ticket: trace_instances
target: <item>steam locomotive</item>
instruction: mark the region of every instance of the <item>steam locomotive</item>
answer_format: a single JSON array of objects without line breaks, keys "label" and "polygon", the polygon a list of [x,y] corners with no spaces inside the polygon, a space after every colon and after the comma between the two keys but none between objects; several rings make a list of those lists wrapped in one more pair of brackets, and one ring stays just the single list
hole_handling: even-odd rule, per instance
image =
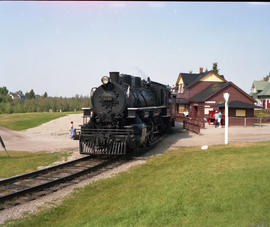
[{"label": "steam locomotive", "polygon": [[75,130],[74,139],[79,139],[80,153],[85,154],[89,154],[124,155],[139,151],[141,147],[150,146],[167,131],[174,125],[174,120],[171,109],[171,95],[169,87],[159,83],[151,81],[149,77],[145,80],[140,79],[142,78],[116,72],[110,72],[110,77],[105,76],[101,78],[102,85],[91,90],[91,108],[84,110],[84,118],[89,116],[89,121],[85,122],[80,129]]}]

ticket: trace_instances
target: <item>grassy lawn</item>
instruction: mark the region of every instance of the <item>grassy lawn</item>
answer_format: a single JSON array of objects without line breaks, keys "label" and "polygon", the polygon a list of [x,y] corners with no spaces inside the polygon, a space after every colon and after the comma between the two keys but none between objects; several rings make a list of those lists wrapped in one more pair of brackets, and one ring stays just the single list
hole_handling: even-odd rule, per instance
[{"label": "grassy lawn", "polygon": [[10,156],[7,156],[6,152],[1,150],[0,153],[0,178],[4,178],[9,177],[20,174],[36,170],[38,166],[46,166],[54,162],[63,159],[61,158],[66,158],[69,154],[66,152],[58,152],[54,153],[42,152],[32,152],[12,151],[8,151],[8,152]]},{"label": "grassy lawn", "polygon": [[30,215],[26,218],[9,224],[16,226],[115,226],[218,226],[270,226],[270,142],[261,142],[236,145],[222,146],[212,146],[206,152],[197,147],[188,147],[170,151],[150,159],[146,164],[133,167],[128,171],[111,178],[100,180],[83,188],[77,190],[60,205],[54,208],[46,209],[35,215]]},{"label": "grassy lawn", "polygon": [[0,114],[0,126],[1,126],[14,130],[22,130],[38,126],[42,124],[57,118],[65,116],[71,113],[64,112],[66,113],[60,112],[56,112],[52,113],[46,112],[43,113],[35,112],[33,113],[22,113],[4,114]]}]

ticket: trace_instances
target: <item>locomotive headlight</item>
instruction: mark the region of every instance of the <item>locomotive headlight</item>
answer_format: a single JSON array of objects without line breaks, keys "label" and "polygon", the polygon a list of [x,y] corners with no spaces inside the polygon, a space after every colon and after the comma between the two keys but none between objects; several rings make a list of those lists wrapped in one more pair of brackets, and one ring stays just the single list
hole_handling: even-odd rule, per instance
[{"label": "locomotive headlight", "polygon": [[109,82],[109,77],[105,76],[103,76],[101,80],[104,85],[108,84]]}]

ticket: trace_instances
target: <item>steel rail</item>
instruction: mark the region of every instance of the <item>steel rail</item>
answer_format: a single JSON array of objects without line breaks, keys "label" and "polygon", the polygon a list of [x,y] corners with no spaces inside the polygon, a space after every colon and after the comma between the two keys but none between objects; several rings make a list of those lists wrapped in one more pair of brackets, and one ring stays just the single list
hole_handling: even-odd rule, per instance
[{"label": "steel rail", "polygon": [[94,166],[86,168],[86,169],[79,171],[63,177],[61,177],[57,179],[43,183],[39,185],[34,186],[27,188],[11,193],[5,195],[0,197],[0,203],[6,202],[6,201],[25,194],[41,190],[45,188],[49,188],[50,187],[73,179],[85,174],[89,173],[93,171],[97,171],[97,170],[107,166],[108,165],[113,163],[115,161],[113,160],[108,160]]},{"label": "steel rail", "polygon": [[[51,187],[74,179],[79,177],[99,170],[114,163],[117,159],[109,159],[93,166],[87,167],[82,170],[79,170],[66,176],[57,178],[52,180],[49,180],[38,185],[33,186],[21,185],[21,190],[19,187],[19,190],[0,196],[0,205],[4,204],[4,203],[17,197],[21,197],[23,195],[32,193],[46,189],[49,191]],[[58,169],[59,170],[70,165],[73,167],[73,165],[82,161],[86,161],[91,159],[91,156],[87,156],[82,158],[81,158],[46,168],[28,173],[19,175],[4,179],[0,180],[0,186],[9,186],[9,184],[14,182],[31,178],[34,182],[36,176],[38,181],[39,174],[42,179],[42,174],[46,174],[50,172]],[[143,152],[141,154],[145,153],[151,149],[165,137],[165,134],[152,141],[151,145],[146,147],[141,148]],[[78,168],[85,167],[80,165]]]},{"label": "steel rail", "polygon": [[67,166],[68,165],[72,165],[78,162],[90,159],[90,156],[86,156],[81,158],[80,158],[56,165],[45,168],[35,171],[34,171],[27,173],[19,175],[13,176],[9,178],[5,178],[0,180],[0,186],[5,184],[10,183],[17,180],[20,180],[31,177],[44,173]]}]

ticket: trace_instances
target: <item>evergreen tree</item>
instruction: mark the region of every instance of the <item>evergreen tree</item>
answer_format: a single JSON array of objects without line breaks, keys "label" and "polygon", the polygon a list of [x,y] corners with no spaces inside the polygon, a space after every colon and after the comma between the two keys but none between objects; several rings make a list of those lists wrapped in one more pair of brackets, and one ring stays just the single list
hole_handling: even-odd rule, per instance
[{"label": "evergreen tree", "polygon": [[47,92],[45,92],[43,96],[45,98],[49,97],[48,96]]},{"label": "evergreen tree", "polygon": [[219,64],[216,62],[212,64],[214,65],[213,66],[212,70],[218,74],[219,70],[217,65]]},{"label": "evergreen tree", "polygon": [[22,96],[23,95],[24,95],[22,91],[20,90],[16,92],[18,93],[18,94]]},{"label": "evergreen tree", "polygon": [[7,94],[8,96],[8,92],[9,92],[7,88],[4,86],[5,87],[0,87],[0,95],[6,96]]},{"label": "evergreen tree", "polygon": [[33,89],[31,89],[30,92],[26,92],[25,95],[27,99],[34,99],[35,98],[35,94]]},{"label": "evergreen tree", "polygon": [[265,78],[264,76],[264,81],[270,81],[270,72]]}]

